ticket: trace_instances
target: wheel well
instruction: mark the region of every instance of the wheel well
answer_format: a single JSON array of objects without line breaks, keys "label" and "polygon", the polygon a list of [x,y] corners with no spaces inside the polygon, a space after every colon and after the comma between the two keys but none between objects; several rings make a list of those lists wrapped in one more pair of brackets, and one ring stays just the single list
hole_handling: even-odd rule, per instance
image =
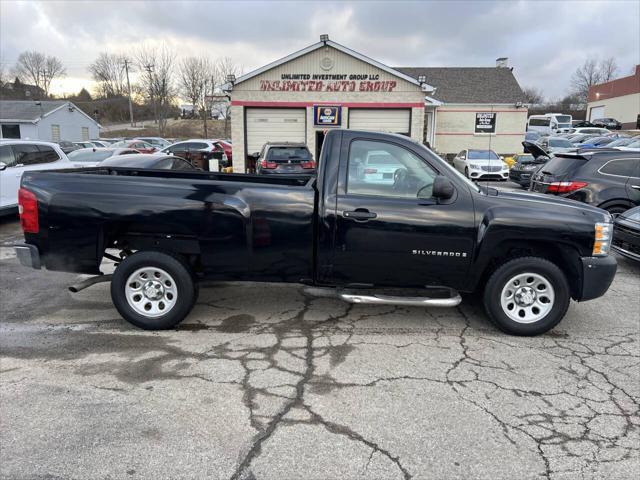
[{"label": "wheel well", "polygon": [[580,256],[574,248],[566,245],[541,242],[533,242],[507,241],[500,244],[492,251],[492,255],[477,285],[486,285],[489,278],[494,271],[503,264],[513,259],[527,256],[540,257],[550,261],[559,267],[565,275],[570,286],[571,290],[571,297],[575,298],[579,297],[581,285],[581,279]]},{"label": "wheel well", "polygon": [[620,206],[629,209],[627,208],[631,208],[635,205],[634,204],[627,200],[623,199],[616,199],[612,200],[609,200],[604,202],[597,206],[600,208],[606,210],[612,207]]}]

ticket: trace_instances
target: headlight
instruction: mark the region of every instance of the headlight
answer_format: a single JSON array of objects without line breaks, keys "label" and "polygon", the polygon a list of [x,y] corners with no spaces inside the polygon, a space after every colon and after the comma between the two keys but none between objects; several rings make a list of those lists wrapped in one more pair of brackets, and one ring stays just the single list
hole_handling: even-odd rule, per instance
[{"label": "headlight", "polygon": [[609,254],[610,247],[612,238],[612,223],[601,223],[599,222],[595,224],[594,243],[592,256],[605,256]]},{"label": "headlight", "polygon": [[479,170],[480,168],[480,166],[476,164],[469,164],[469,166],[472,170],[473,169]]},{"label": "headlight", "polygon": [[505,162],[502,162],[502,166],[503,170],[505,169],[509,169],[509,165]]}]

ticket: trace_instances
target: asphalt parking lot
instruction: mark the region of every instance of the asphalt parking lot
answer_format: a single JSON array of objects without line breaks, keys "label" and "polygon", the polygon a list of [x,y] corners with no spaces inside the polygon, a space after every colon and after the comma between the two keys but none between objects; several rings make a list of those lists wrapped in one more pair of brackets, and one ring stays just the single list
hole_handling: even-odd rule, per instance
[{"label": "asphalt parking lot", "polygon": [[[143,332],[122,321],[112,306],[107,283],[71,295],[66,289],[78,276],[22,268],[10,249],[0,249],[0,284],[2,320],[0,324],[0,477],[5,478],[115,479],[119,478],[342,479],[360,478],[569,479],[633,479],[640,468],[640,266],[619,257],[619,271],[606,297],[580,304],[572,303],[566,318],[551,333],[535,338],[509,337],[488,324],[478,300],[469,296],[456,310],[350,305],[335,300],[308,297],[299,286],[267,285],[204,285],[196,308],[177,331]],[[21,238],[17,221],[0,221],[0,243]]]}]

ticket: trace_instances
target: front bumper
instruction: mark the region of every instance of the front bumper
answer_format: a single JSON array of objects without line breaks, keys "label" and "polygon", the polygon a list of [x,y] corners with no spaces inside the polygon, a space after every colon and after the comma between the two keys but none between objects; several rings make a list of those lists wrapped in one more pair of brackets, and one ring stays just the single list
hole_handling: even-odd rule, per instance
[{"label": "front bumper", "polygon": [[580,301],[590,300],[604,295],[610,286],[615,276],[617,268],[617,261],[613,256],[609,255],[604,257],[581,257],[582,271],[582,286],[580,298],[576,299]]},{"label": "front bumper", "polygon": [[41,269],[41,265],[40,256],[38,248],[34,245],[23,243],[17,243],[12,246],[16,252],[17,257],[21,265],[32,268],[37,269]]}]

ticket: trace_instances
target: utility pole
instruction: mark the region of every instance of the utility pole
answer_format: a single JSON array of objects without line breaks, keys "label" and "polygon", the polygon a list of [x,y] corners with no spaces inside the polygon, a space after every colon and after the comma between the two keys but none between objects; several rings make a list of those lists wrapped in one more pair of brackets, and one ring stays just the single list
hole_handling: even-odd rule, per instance
[{"label": "utility pole", "polygon": [[129,77],[129,61],[126,57],[124,60],[124,65],[126,73],[128,92],[129,107],[130,119],[131,127],[135,126],[133,114],[132,100],[130,80]]},{"label": "utility pole", "polygon": [[158,124],[158,118],[156,101],[154,91],[155,87],[155,83],[153,78],[153,74],[154,64],[148,64],[143,67],[147,72],[149,77],[150,93],[154,111],[154,123]]},{"label": "utility pole", "polygon": [[203,97],[203,111],[203,122],[204,138],[208,138],[208,131],[207,120],[208,115],[207,88],[208,80],[205,78],[204,82]]}]

